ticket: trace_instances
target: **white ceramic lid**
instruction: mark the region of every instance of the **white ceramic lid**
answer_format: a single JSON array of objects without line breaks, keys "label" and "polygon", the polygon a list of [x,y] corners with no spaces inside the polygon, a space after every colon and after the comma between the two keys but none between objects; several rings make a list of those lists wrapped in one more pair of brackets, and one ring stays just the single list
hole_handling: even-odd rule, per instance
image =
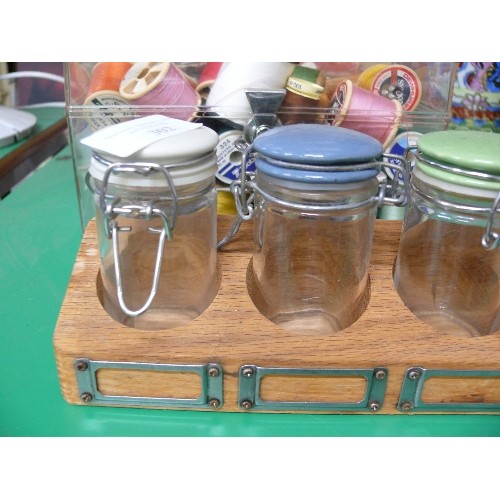
[{"label": "white ceramic lid", "polygon": [[[118,157],[102,151],[94,150],[104,161],[93,157],[89,169],[89,174],[97,180],[102,180],[110,163],[121,163],[126,164],[141,163],[155,163],[167,167],[175,185],[178,186],[196,183],[214,177],[217,170],[215,149],[218,143],[218,134],[209,128],[204,126],[195,129],[186,131],[160,140],[149,145],[127,157]],[[150,187],[158,187],[166,184],[165,177],[160,173],[155,172],[147,176],[136,174],[112,175],[109,180],[110,183],[127,186]],[[180,163],[186,163],[181,166],[173,166]]]}]

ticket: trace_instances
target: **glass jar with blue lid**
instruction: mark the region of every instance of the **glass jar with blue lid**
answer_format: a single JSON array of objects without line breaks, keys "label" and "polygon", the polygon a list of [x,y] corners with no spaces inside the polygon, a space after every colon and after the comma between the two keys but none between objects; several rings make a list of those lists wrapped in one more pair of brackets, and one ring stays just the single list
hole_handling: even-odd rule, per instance
[{"label": "glass jar with blue lid", "polygon": [[415,165],[411,173],[409,201],[406,211],[400,243],[394,269],[394,284],[404,304],[419,318],[441,333],[464,337],[472,337],[500,333],[500,255],[498,251],[500,227],[500,135],[486,132],[445,130],[426,134],[418,139]]},{"label": "glass jar with blue lid", "polygon": [[[381,173],[383,149],[380,142],[362,133],[342,128],[311,124],[294,124],[274,128],[256,137],[250,149],[255,156],[255,176],[250,181],[242,179],[233,186],[241,219],[255,218],[255,251],[247,271],[248,292],[258,310],[271,321],[287,330],[302,334],[328,334],[342,330],[356,321],[365,311],[370,295],[368,272],[377,207],[384,201],[404,205],[406,198],[405,184],[394,185],[392,190],[387,189],[385,174]],[[401,165],[401,175],[406,179],[406,169]]]}]

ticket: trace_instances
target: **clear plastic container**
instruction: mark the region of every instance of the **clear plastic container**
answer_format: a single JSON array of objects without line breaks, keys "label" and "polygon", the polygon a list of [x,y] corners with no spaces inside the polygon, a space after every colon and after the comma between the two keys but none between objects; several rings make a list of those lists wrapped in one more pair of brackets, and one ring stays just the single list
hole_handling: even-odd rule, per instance
[{"label": "clear plastic container", "polygon": [[210,305],[217,293],[219,285],[216,252],[216,197],[215,182],[216,162],[214,149],[217,142],[217,135],[205,127],[165,139],[146,147],[128,158],[119,158],[94,152],[89,171],[88,184],[93,193],[99,244],[100,272],[97,290],[104,308],[114,319],[127,326],[148,330],[171,328],[187,323],[198,316]]},{"label": "clear plastic container", "polygon": [[[239,135],[244,138],[246,128],[257,112],[251,106],[244,91],[251,89],[262,91],[301,91],[305,76],[299,73],[290,86],[289,78],[302,67],[315,70],[316,82],[308,82],[309,87],[322,87],[324,91],[317,101],[305,100],[296,95],[291,103],[288,99],[275,109],[265,108],[264,115],[279,115],[281,122],[320,123],[327,127],[334,124],[340,127],[377,132],[382,128],[394,127],[395,138],[384,149],[384,153],[395,153],[404,142],[411,142],[413,135],[446,129],[450,120],[450,109],[456,66],[453,62],[305,62],[298,63],[278,62],[175,62],[170,63],[90,62],[67,62],[65,66],[67,114],[83,233],[94,212],[92,196],[84,180],[90,166],[91,154],[81,143],[82,139],[102,127],[153,114],[160,114],[176,117],[185,116],[188,121],[202,123],[219,134],[218,161],[218,189],[226,190],[241,168],[241,153],[232,145]],[[356,104],[351,100],[348,106],[348,118],[344,116],[344,110],[334,109],[334,97],[336,90],[343,81],[348,80],[355,86],[370,92],[373,85],[378,93],[386,93],[385,84],[389,70],[395,71],[400,89],[391,89],[388,97],[400,100],[403,107],[403,114],[377,111],[367,102]],[[187,99],[192,93],[188,85],[198,92],[201,100]],[[170,91],[182,89],[186,98],[177,98]],[[126,91],[128,86],[136,83],[133,95]],[[185,76],[185,83],[179,79],[178,75]],[[174,64],[179,71],[172,73]],[[392,170],[386,164],[388,175]]]},{"label": "clear plastic container", "polygon": [[481,132],[449,130],[428,134],[419,139],[415,165],[412,171],[410,186],[410,196],[394,271],[394,284],[404,304],[419,318],[440,332],[461,337],[476,337],[500,332],[500,254],[497,249],[500,218],[497,213],[500,188],[500,136]]},{"label": "clear plastic container", "polygon": [[[345,129],[309,124],[294,124],[276,128],[257,137],[253,144],[256,155],[256,174],[254,180],[248,183],[254,192],[253,210],[255,214],[255,252],[248,267],[247,278],[248,292],[258,310],[271,321],[289,331],[302,334],[330,334],[347,328],[363,314],[370,299],[369,269],[376,211],[384,198],[386,177],[381,171],[382,146],[378,141],[362,133]],[[405,192],[398,192],[397,197],[386,200],[404,204]]]}]

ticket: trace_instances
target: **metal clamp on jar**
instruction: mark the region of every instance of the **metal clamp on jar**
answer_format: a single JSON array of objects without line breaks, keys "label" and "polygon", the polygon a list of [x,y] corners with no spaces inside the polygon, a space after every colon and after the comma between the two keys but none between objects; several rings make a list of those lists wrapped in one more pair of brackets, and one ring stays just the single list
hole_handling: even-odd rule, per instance
[{"label": "metal clamp on jar", "polygon": [[347,129],[313,124],[295,124],[277,127],[257,136],[245,154],[256,154],[256,171],[254,179],[235,181],[232,186],[241,220],[255,218],[255,252],[248,267],[247,282],[249,295],[261,313],[276,324],[292,332],[328,334],[344,329],[353,323],[364,313],[370,297],[368,269],[377,207],[383,203],[406,204],[407,171],[403,157],[400,166],[396,166],[405,182],[400,183],[397,175],[388,195],[385,174],[381,172],[383,151],[381,143],[365,134]]},{"label": "metal clamp on jar", "polygon": [[419,318],[440,332],[463,337],[479,336],[500,332],[500,255],[496,249],[499,243],[500,218],[498,214],[500,199],[500,138],[498,134],[474,131],[455,131],[449,130],[424,134],[418,141],[415,166],[412,171],[410,186],[410,199],[405,217],[400,244],[394,270],[394,284],[404,304]]},{"label": "metal clamp on jar", "polygon": [[216,257],[216,203],[215,174],[217,169],[215,151],[218,139],[217,134],[205,126],[160,140],[144,148],[128,158],[121,158],[94,153],[89,170],[88,183],[94,194],[100,258],[100,274],[98,282],[98,294],[105,310],[116,320],[130,327],[150,330],[170,328],[184,324],[201,314],[215,298],[219,286]]}]

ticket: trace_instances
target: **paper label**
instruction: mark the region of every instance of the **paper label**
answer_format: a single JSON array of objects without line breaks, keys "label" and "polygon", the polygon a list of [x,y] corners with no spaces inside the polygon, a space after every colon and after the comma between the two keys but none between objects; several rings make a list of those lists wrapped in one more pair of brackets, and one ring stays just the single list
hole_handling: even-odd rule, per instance
[{"label": "paper label", "polygon": [[107,153],[119,157],[125,158],[158,141],[187,131],[202,127],[202,123],[195,123],[176,119],[161,115],[151,115],[110,126],[95,132],[91,135],[81,140],[81,143],[97,151]]},{"label": "paper label", "polygon": [[[227,184],[231,184],[235,180],[239,179],[241,174],[242,160],[242,153],[235,147],[235,142],[243,137],[243,132],[238,132],[230,131],[221,135],[216,149],[217,161],[217,170],[216,177],[221,181]],[[246,173],[255,172],[255,157],[251,155],[248,156],[246,166]]]},{"label": "paper label", "polygon": [[287,82],[286,89],[290,91],[308,98],[312,99],[319,100],[321,95],[324,92],[324,88],[314,83],[304,80],[296,78],[290,77]]},{"label": "paper label", "polygon": [[403,66],[390,66],[376,75],[371,87],[371,91],[390,99],[397,99],[402,105],[404,110],[409,111],[413,109],[420,101],[421,87],[420,81],[415,73],[410,69]]}]

